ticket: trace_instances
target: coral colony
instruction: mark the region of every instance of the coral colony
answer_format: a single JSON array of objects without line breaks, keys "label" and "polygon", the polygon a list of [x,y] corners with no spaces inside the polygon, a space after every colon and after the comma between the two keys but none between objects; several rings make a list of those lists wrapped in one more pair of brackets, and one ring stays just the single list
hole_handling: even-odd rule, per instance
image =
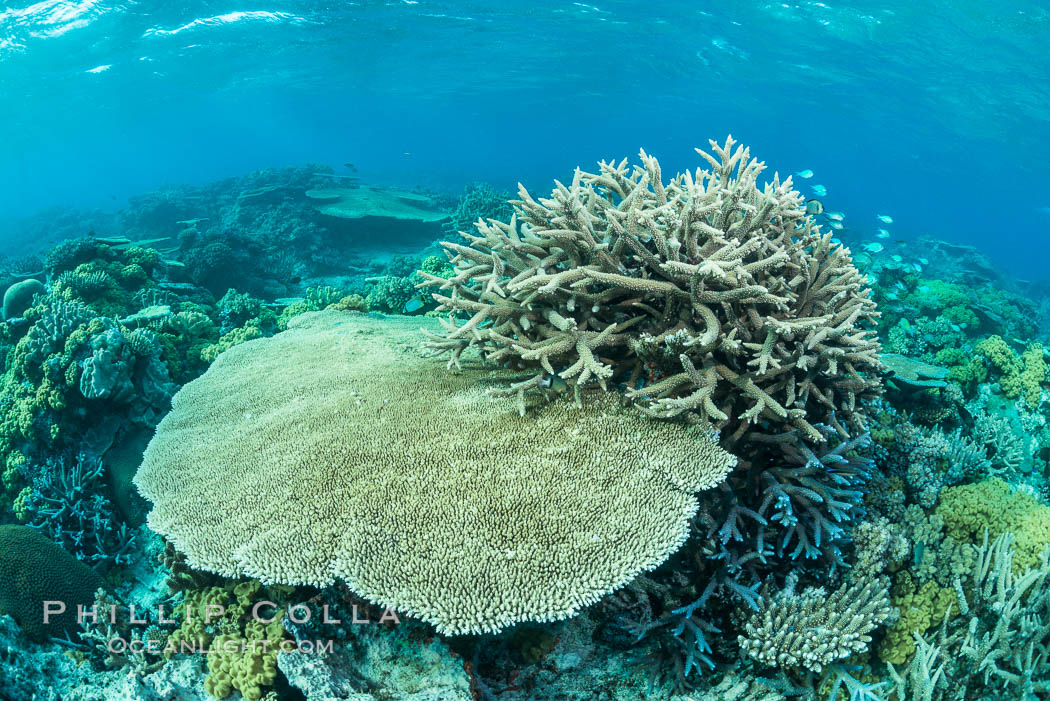
[{"label": "coral colony", "polygon": [[[15,699],[590,699],[875,700],[1036,699],[1050,696],[1050,507],[1046,506],[1050,435],[1045,352],[1050,316],[972,249],[929,239],[914,260],[873,241],[851,249],[838,239],[846,213],[828,212],[730,138],[698,152],[697,168],[668,177],[650,154],[576,171],[544,197],[475,184],[458,196],[360,183],[322,166],[269,170],[196,188],[173,187],[133,199],[119,212],[35,255],[4,259],[0,433],[0,697]],[[397,232],[399,249],[376,247],[379,230]],[[59,219],[29,225],[67,232]]]}]

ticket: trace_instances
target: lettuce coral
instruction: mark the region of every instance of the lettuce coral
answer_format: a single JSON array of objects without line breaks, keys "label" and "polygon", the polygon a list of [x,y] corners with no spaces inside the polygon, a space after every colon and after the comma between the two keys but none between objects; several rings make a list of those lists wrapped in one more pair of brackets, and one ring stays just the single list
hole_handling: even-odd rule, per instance
[{"label": "lettuce coral", "polygon": [[986,528],[992,539],[1008,532],[1014,536],[1014,567],[1017,573],[1036,566],[1043,551],[1050,547],[1050,508],[1031,495],[1013,489],[1000,478],[990,478],[978,483],[946,488],[941,493],[936,513],[943,517],[947,534],[959,542],[979,543]]}]

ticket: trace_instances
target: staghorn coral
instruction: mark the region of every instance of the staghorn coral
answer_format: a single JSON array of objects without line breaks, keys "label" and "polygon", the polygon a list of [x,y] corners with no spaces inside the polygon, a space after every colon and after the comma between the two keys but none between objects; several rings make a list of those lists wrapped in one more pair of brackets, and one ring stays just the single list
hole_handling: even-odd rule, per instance
[{"label": "staghorn coral", "polygon": [[826,665],[866,651],[871,639],[870,632],[891,618],[893,612],[888,599],[888,579],[884,577],[860,578],[829,593],[824,588],[810,588],[799,594],[794,592],[794,581],[789,581],[788,586],[771,597],[763,599],[759,611],[749,619],[739,640],[742,650],[752,658],[768,665],[787,669],[802,668],[819,673]]},{"label": "staghorn coral", "polygon": [[510,222],[477,222],[477,234],[463,233],[468,245],[443,242],[457,273],[448,279],[420,272],[441,310],[450,310],[467,317],[446,319],[443,334],[431,334],[429,347],[437,353],[451,353],[450,367],[468,347],[479,346],[490,361],[530,370],[532,374],[513,388],[523,409],[525,392],[538,390],[555,374],[571,385],[578,402],[583,389],[621,383],[653,416],[668,417],[694,411],[724,429],[723,442],[731,446],[752,430],[798,429],[813,443],[825,440],[814,424],[824,422],[845,436],[848,427],[864,428],[863,401],[880,393],[878,343],[871,329],[876,307],[848,253],[806,215],[801,197],[788,180],[757,185],[764,166],[729,137],[724,147],[711,141],[715,156],[697,150],[712,169],[677,175],[665,184],[657,160],[641,152],[641,166],[601,162],[597,175],[577,170],[570,185],[557,184],[550,198],[536,200],[522,187]]},{"label": "staghorn coral", "polygon": [[493,219],[498,220],[508,219],[513,213],[513,209],[508,203],[510,192],[497,191],[490,183],[478,182],[466,186],[455,207],[450,214],[449,220],[442,225],[444,232],[448,235],[455,235],[458,231],[466,230],[473,226],[476,221]]},{"label": "staghorn coral", "polygon": [[134,538],[124,523],[118,523],[114,506],[107,495],[108,490],[103,476],[104,468],[102,461],[82,454],[68,460],[53,456],[42,464],[29,464],[23,467],[24,476],[29,485],[21,491],[19,502],[21,519],[44,533],[78,559],[96,567],[102,564],[128,564],[132,558],[128,552]]},{"label": "staghorn coral", "polygon": [[[733,641],[740,621],[726,616],[724,603],[734,601],[756,612],[759,608],[761,585],[775,586],[790,572],[825,580],[844,564],[852,528],[864,513],[861,501],[875,467],[864,454],[870,441],[867,435],[843,442],[828,427],[819,427],[830,434],[827,442],[812,448],[794,434],[761,438],[776,448],[776,460],[735,470],[728,480],[700,495],[701,506],[694,520],[694,534],[682,552],[675,555],[672,568],[676,589],[686,582],[675,600],[665,604],[665,614],[635,624],[650,653],[647,658],[653,681],[664,679],[680,690],[691,687],[699,673],[714,669],[719,658],[736,653],[725,650],[727,640]],[[898,557],[901,543],[889,533],[882,552],[873,552],[869,559]]]},{"label": "staghorn coral", "polygon": [[975,559],[969,586],[956,581],[954,609],[936,629],[915,638],[916,653],[907,667],[899,671],[891,664],[887,665],[897,699],[921,699],[931,701],[995,698],[1028,699],[1044,698],[1050,691],[1050,567],[1045,549],[1030,568],[1017,568],[1012,535],[1005,532],[990,543],[986,532]]},{"label": "staghorn coral", "polygon": [[562,619],[663,561],[684,542],[697,503],[693,493],[722,481],[735,461],[700,427],[653,422],[609,397],[579,410],[566,401],[550,403],[528,418],[519,417],[510,400],[488,396],[479,381],[488,374],[473,361],[457,376],[418,356],[416,323],[375,319],[356,313],[329,311],[295,317],[288,332],[239,346],[221,355],[205,375],[183,387],[147,449],[134,483],[154,505],[147,522],[184,552],[190,565],[225,575],[244,574],[269,582],[324,585],[340,579],[371,600],[423,618],[447,634],[496,630],[519,621]]}]

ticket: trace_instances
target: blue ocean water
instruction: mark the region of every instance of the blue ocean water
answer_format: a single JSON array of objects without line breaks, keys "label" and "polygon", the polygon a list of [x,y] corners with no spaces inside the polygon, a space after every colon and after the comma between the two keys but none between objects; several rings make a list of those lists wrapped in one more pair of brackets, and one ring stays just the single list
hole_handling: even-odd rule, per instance
[{"label": "blue ocean water", "polygon": [[662,159],[668,172],[694,165],[693,148],[732,133],[781,173],[812,169],[831,209],[846,211],[858,234],[872,234],[879,212],[894,216],[894,236],[930,235],[983,248],[995,261],[1022,276],[1040,279],[1050,261],[1050,53],[1050,10],[1041,2],[952,2],[503,3],[419,1],[322,3],[275,0],[259,5],[212,2],[41,1],[8,2],[0,12],[0,209],[6,220],[57,204],[114,209],[129,196],[171,183],[200,183],[262,167],[352,161],[371,179],[396,183],[452,186],[480,179],[508,188],[520,181],[538,188],[603,158],[622,158],[643,148]]}]

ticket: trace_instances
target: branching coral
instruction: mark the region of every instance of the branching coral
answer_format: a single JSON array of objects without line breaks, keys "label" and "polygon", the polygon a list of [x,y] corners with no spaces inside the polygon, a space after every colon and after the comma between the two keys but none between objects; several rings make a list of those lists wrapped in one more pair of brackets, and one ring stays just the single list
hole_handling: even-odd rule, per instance
[{"label": "branching coral", "polygon": [[453,366],[467,347],[480,346],[492,362],[531,370],[531,376],[514,387],[523,408],[525,392],[540,389],[554,374],[571,385],[578,400],[583,389],[621,384],[653,415],[666,418],[691,411],[725,429],[723,441],[732,445],[754,428],[764,432],[798,429],[813,443],[825,440],[814,424],[826,423],[843,435],[864,425],[862,403],[880,392],[878,344],[870,328],[876,314],[870,294],[848,253],[815,225],[789,180],[757,184],[764,165],[729,138],[723,147],[712,141],[713,156],[698,150],[711,169],[677,175],[665,184],[657,160],[642,151],[640,166],[602,162],[596,175],[577,170],[570,185],[557,184],[550,198],[535,199],[522,187],[510,222],[477,222],[477,234],[462,233],[468,244],[444,243],[457,272],[449,279],[421,273],[441,307],[464,316],[446,320],[444,333],[431,335],[430,348],[450,354]]},{"label": "branching coral", "polygon": [[888,664],[897,698],[939,701],[961,698],[1042,698],[1050,693],[1050,567],[1045,550],[1030,568],[1018,569],[1014,560],[1013,537],[1005,533],[989,543],[986,533],[972,572],[972,587],[966,588],[956,582],[956,616],[951,616],[933,632],[916,638],[917,652],[903,672]]},{"label": "branching coral", "polygon": [[944,487],[984,476],[990,471],[991,467],[986,446],[972,440],[959,429],[947,434],[939,428],[932,428],[916,425],[909,422],[901,422],[894,427],[894,443],[886,461],[889,471],[902,477],[920,504],[928,508],[936,504],[938,496]]},{"label": "branching coral", "polygon": [[105,493],[102,461],[79,455],[72,461],[54,457],[41,465],[29,464],[24,469],[26,481],[31,484],[22,491],[19,502],[19,514],[22,519],[48,536],[79,559],[94,566],[105,564],[127,564],[130,560],[129,550],[134,537],[124,524],[116,522],[114,507]]},{"label": "branching coral", "polygon": [[862,497],[873,470],[872,460],[859,453],[871,442],[867,435],[844,441],[833,440],[814,451],[796,436],[788,434],[774,441],[781,452],[776,464],[739,470],[724,484],[704,495],[696,521],[709,557],[722,562],[722,571],[732,577],[725,582],[743,601],[755,600],[754,593],[747,593],[771,571],[800,557],[807,560],[824,559],[831,567],[839,564],[849,530],[863,513]]},{"label": "branching coral", "polygon": [[[677,688],[686,688],[700,673],[714,668],[720,655],[713,649],[738,622],[726,618],[720,610],[729,601],[757,612],[762,598],[758,588],[778,582],[789,572],[825,577],[845,563],[850,531],[863,514],[862,499],[875,467],[864,453],[870,441],[867,435],[841,442],[828,427],[819,427],[830,434],[827,442],[812,448],[794,434],[761,438],[776,448],[777,462],[750,465],[735,471],[727,481],[702,494],[693,535],[683,554],[675,557],[676,575],[693,581],[692,595],[660,618],[640,626],[641,638],[651,650],[653,678],[668,677]],[[873,553],[873,557],[897,557],[898,544],[886,542],[883,553]]]},{"label": "branching coral", "polygon": [[792,583],[772,597],[763,599],[760,609],[745,625],[745,633],[739,641],[745,653],[764,664],[788,669],[801,668],[820,673],[827,664],[867,651],[873,629],[889,620],[893,612],[888,599],[888,578],[861,578],[830,593],[822,588],[811,588],[796,594]]}]

